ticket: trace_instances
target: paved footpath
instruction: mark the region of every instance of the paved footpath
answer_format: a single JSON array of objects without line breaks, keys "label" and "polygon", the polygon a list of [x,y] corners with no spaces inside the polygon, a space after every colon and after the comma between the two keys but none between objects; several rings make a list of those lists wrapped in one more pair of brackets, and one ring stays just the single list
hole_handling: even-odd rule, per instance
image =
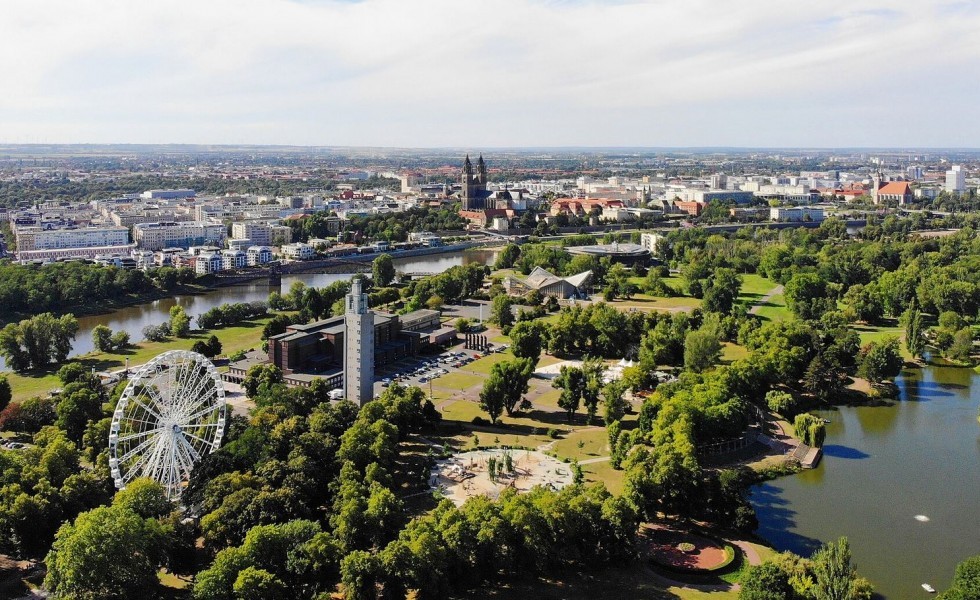
[{"label": "paved footpath", "polygon": [[784,289],[783,285],[778,285],[757,301],[749,310],[749,314],[757,314],[758,310],[764,306],[775,296],[783,293]]}]

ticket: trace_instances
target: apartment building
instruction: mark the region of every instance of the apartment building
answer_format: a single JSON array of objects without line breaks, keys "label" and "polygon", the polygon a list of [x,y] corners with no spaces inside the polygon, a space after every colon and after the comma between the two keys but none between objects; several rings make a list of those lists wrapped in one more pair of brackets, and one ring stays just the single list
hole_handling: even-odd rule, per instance
[{"label": "apartment building", "polygon": [[825,219],[824,209],[817,207],[774,207],[770,209],[770,220],[778,222],[800,222],[805,221],[820,222]]},{"label": "apartment building", "polygon": [[76,248],[123,246],[129,243],[129,230],[124,227],[94,227],[72,228],[56,228],[30,226],[26,227],[15,227],[16,246],[18,252],[39,250],[50,250]]},{"label": "apartment building", "polygon": [[292,242],[292,229],[287,226],[269,222],[256,221],[233,222],[231,235],[233,239],[245,239],[250,240],[252,244],[264,246],[281,246]]},{"label": "apartment building", "polygon": [[186,248],[191,246],[208,245],[224,246],[226,235],[226,226],[220,223],[214,224],[210,223],[193,221],[194,222],[169,222],[136,224],[133,228],[135,241],[141,249],[152,250],[158,250],[177,247]]}]

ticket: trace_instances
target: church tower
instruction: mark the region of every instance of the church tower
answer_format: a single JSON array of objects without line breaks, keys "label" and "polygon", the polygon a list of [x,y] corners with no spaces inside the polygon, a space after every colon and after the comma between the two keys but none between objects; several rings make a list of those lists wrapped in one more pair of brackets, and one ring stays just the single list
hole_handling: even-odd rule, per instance
[{"label": "church tower", "polygon": [[484,190],[487,184],[487,172],[486,165],[483,158],[481,153],[478,159],[477,165],[478,177],[478,182]]},{"label": "church tower", "polygon": [[344,394],[347,399],[361,407],[373,399],[374,377],[374,352],[375,348],[374,337],[374,314],[368,308],[368,295],[362,291],[362,282],[360,277],[355,277],[352,281],[351,292],[346,296],[344,350]]},{"label": "church tower", "polygon": [[463,165],[461,177],[461,186],[462,210],[482,210],[485,208],[486,184],[487,179],[486,172],[486,166],[482,156],[479,157],[475,176],[473,166],[467,154]]}]

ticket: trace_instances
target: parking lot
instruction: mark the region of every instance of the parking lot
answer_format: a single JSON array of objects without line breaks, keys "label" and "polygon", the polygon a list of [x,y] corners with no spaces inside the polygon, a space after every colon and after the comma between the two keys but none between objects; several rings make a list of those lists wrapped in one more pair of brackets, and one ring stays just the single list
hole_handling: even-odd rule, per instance
[{"label": "parking lot", "polygon": [[461,346],[457,346],[437,355],[409,358],[375,369],[375,394],[379,395],[384,389],[394,383],[406,386],[418,386],[425,390],[430,382],[458,371],[473,361],[487,354],[502,352],[507,349],[506,345],[495,344],[491,347],[486,354],[472,350],[463,350]]}]

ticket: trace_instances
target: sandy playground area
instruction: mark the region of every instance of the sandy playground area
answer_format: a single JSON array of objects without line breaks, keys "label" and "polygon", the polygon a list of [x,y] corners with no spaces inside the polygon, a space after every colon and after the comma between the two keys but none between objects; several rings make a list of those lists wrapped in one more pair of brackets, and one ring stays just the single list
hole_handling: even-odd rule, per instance
[{"label": "sandy playground area", "polygon": [[[437,462],[430,473],[430,484],[433,489],[440,489],[444,495],[458,505],[462,505],[469,497],[483,495],[494,499],[505,489],[509,487],[521,492],[525,492],[538,485],[557,490],[572,484],[573,478],[571,466],[543,453],[531,450],[513,449],[490,449],[465,452]],[[492,457],[499,467],[494,481],[490,479],[488,467]],[[505,468],[507,456],[510,455],[511,471]]]}]

